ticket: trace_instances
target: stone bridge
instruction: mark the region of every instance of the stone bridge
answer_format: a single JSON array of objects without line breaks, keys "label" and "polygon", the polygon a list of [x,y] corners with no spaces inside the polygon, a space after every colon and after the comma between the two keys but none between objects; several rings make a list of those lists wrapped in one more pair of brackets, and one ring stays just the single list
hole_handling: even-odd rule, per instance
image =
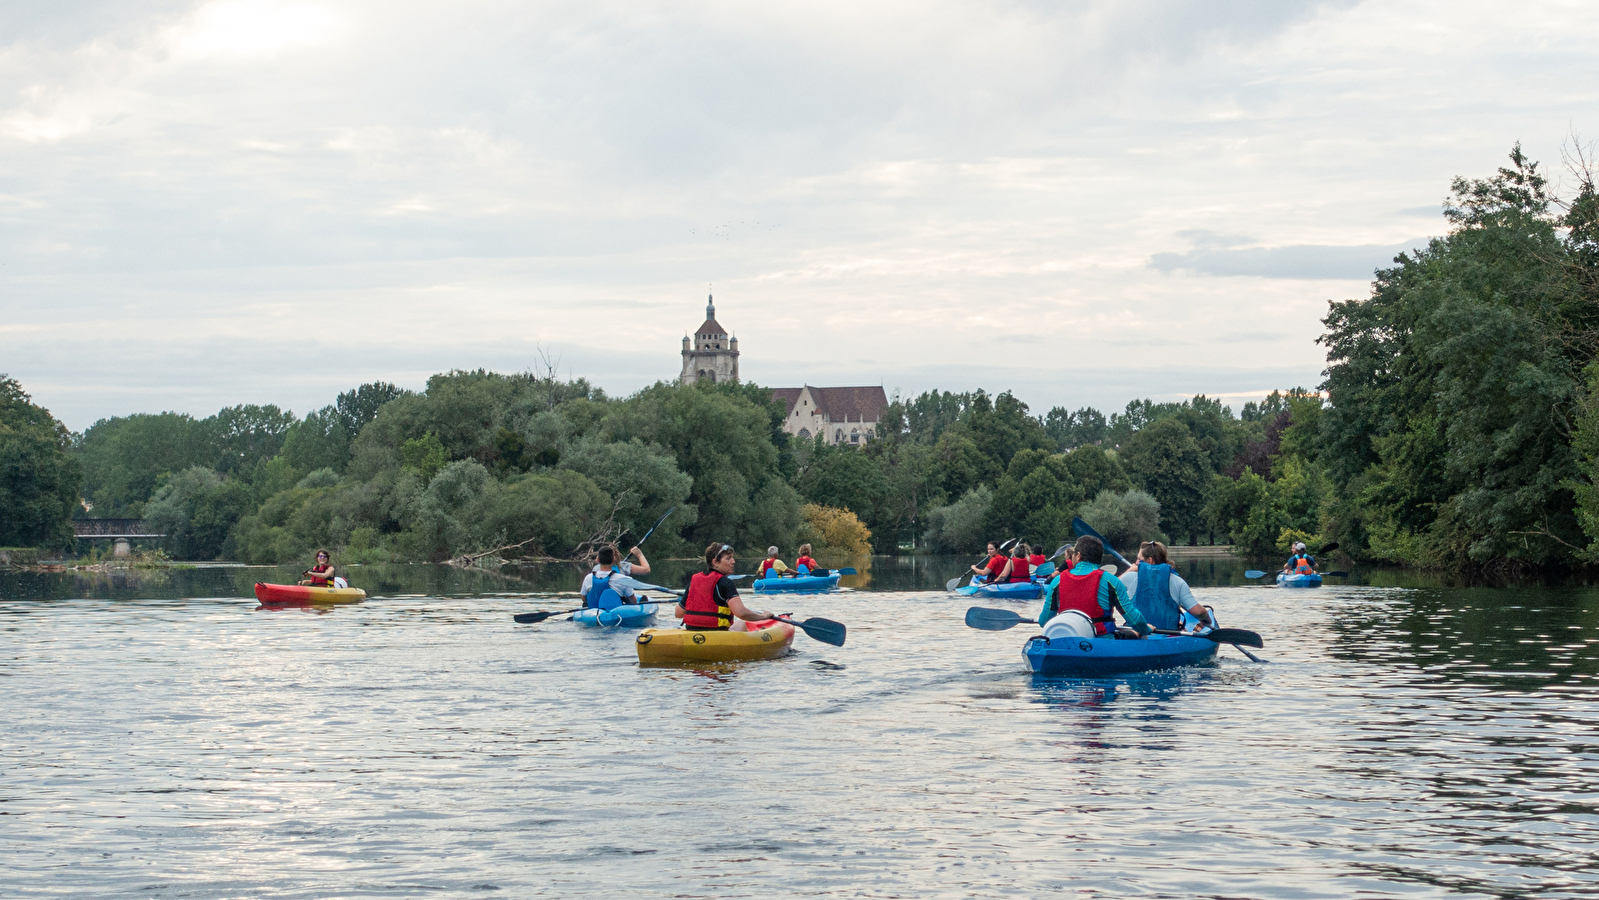
[{"label": "stone bridge", "polygon": [[138,539],[161,538],[166,534],[153,532],[141,519],[123,519],[100,518],[73,520],[74,531],[79,539],[108,539],[113,541],[113,555],[124,556],[131,552],[131,540]]}]

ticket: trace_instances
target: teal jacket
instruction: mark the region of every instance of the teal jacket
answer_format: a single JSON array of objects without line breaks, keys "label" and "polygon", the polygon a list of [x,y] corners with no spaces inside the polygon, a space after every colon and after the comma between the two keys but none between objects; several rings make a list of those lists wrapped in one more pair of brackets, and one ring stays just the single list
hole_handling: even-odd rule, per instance
[{"label": "teal jacket", "polygon": [[[1146,634],[1150,627],[1141,613],[1133,603],[1122,580],[1107,572],[1099,585],[1098,600],[1102,611],[1108,614],[1112,609],[1112,597],[1116,600],[1126,624]],[[1060,576],[1056,575],[1047,586],[1043,608],[1038,621],[1041,626],[1057,615],[1056,600]],[[1099,568],[1086,562],[1078,562],[1069,573],[1080,576],[1090,574]]]}]

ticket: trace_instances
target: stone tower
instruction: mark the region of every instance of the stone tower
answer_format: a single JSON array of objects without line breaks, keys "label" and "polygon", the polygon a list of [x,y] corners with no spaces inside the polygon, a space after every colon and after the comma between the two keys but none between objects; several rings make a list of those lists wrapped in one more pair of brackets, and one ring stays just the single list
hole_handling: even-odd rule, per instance
[{"label": "stone tower", "polygon": [[692,384],[702,379],[715,383],[739,380],[738,360],[739,354],[737,338],[728,334],[725,328],[716,321],[713,297],[708,295],[705,320],[691,338],[686,335],[681,342],[683,363],[680,379],[681,384]]}]

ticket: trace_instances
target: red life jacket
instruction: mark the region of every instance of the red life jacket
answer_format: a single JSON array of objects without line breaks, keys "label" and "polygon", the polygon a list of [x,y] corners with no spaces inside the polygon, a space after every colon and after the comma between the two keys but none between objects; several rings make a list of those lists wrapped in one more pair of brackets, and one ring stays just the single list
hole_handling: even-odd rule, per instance
[{"label": "red life jacket", "polygon": [[774,568],[776,560],[770,559],[764,559],[761,565],[759,575],[760,578],[765,578],[769,570]]},{"label": "red life jacket", "polygon": [[1028,557],[1028,562],[1031,567],[1036,568],[1048,561],[1046,557],[1041,554],[1034,554]]},{"label": "red life jacket", "polygon": [[1004,570],[1008,557],[1001,555],[997,555],[990,558],[985,566],[989,571],[988,579],[991,581],[997,580]]},{"label": "red life jacket", "polygon": [[329,566],[325,575],[318,575],[316,569],[307,572],[308,578],[312,585],[326,587],[331,585],[334,570]]},{"label": "red life jacket", "polygon": [[718,582],[725,576],[715,571],[693,575],[682,604],[685,612],[683,622],[686,628],[705,630],[726,630],[731,627],[733,619],[732,610],[717,599],[715,589]]},{"label": "red life jacket", "polygon": [[815,559],[808,556],[801,556],[796,559],[796,571],[799,566],[804,566],[812,572],[820,568]]},{"label": "red life jacket", "polygon": [[1025,582],[1030,580],[1031,576],[1029,564],[1026,559],[1013,557],[1010,561],[1012,566],[1012,572],[1009,578],[1009,582]]},{"label": "red life jacket", "polygon": [[1056,596],[1056,614],[1071,610],[1077,611],[1088,617],[1094,624],[1096,637],[1109,633],[1113,617],[1112,612],[1102,609],[1098,600],[1099,589],[1105,572],[1097,568],[1092,574],[1074,575],[1067,571],[1061,574]]}]

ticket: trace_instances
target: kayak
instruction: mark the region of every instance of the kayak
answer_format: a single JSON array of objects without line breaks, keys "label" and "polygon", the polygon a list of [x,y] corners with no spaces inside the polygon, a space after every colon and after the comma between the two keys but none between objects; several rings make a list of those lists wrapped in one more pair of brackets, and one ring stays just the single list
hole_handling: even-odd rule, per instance
[{"label": "kayak", "polygon": [[1318,587],[1322,585],[1322,576],[1318,574],[1291,575],[1287,573],[1279,573],[1277,577],[1277,586],[1288,588],[1303,588]]},{"label": "kayak", "polygon": [[366,596],[364,590],[353,588],[337,588],[261,583],[255,583],[255,595],[262,604],[336,604],[361,602]]},{"label": "kayak", "polygon": [[1023,655],[1033,672],[1040,675],[1093,677],[1122,674],[1208,663],[1217,657],[1218,643],[1199,637],[1154,635],[1138,640],[1118,640],[1113,637],[1087,638],[1065,635],[1051,639],[1043,635],[1034,635],[1025,645]]},{"label": "kayak", "polygon": [[635,641],[640,664],[647,665],[768,659],[779,657],[790,651],[796,628],[787,622],[767,620],[759,623],[749,623],[750,631],[692,631],[684,629],[645,629]]},{"label": "kayak", "polygon": [[970,585],[956,589],[956,593],[962,595],[1028,601],[1039,599],[1042,595],[1045,585],[1032,582],[1008,582],[999,584],[980,584]]},{"label": "kayak", "polygon": [[754,591],[758,593],[822,593],[836,591],[840,578],[839,573],[826,576],[804,576],[756,579],[751,583]]},{"label": "kayak", "polygon": [[653,603],[641,603],[637,604],[625,604],[609,609],[584,608],[573,615],[573,621],[586,626],[635,628],[643,627],[652,621],[661,604]]}]

